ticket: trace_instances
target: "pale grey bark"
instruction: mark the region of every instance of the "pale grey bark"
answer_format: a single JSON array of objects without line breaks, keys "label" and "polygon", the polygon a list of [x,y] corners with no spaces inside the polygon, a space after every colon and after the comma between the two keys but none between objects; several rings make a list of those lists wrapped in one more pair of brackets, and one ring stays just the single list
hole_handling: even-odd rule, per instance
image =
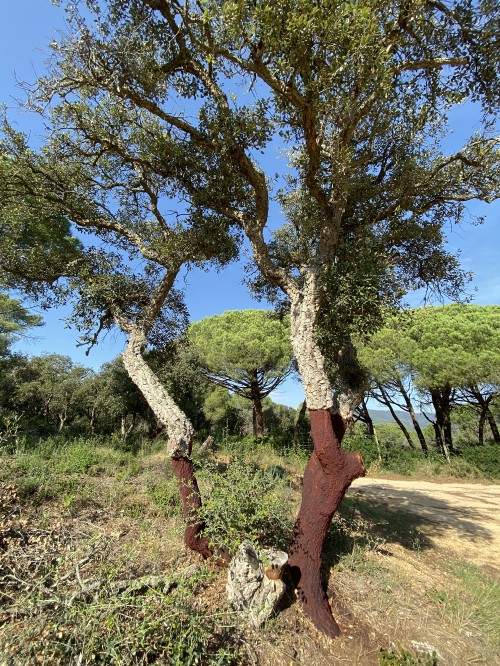
[{"label": "pale grey bark", "polygon": [[274,612],[285,591],[286,587],[281,578],[288,557],[286,553],[273,549],[263,550],[259,553],[250,541],[245,540],[240,546],[236,555],[231,561],[228,573],[228,580],[226,589],[230,605],[245,619],[249,621],[254,627],[259,628]]},{"label": "pale grey bark", "polygon": [[360,391],[346,390],[336,395],[334,408],[335,412],[339,413],[345,422],[351,422],[354,416],[354,414],[358,406],[363,401],[364,394],[363,387],[358,390]]},{"label": "pale grey bark", "polygon": [[146,345],[146,337],[142,330],[129,327],[129,339],[125,350],[122,355],[124,365],[130,377],[143,394],[150,407],[161,424],[165,426],[168,437],[167,452],[172,457],[186,457],[190,456],[194,429],[188,418],[176,404],[166,389],[153,372],[143,357],[143,351]]},{"label": "pale grey bark", "polygon": [[293,294],[291,299],[290,320],[292,346],[301,378],[308,408],[313,409],[331,409],[334,404],[331,386],[326,370],[325,358],[316,339],[315,328],[319,312],[319,296],[317,288],[317,276],[313,274],[307,277],[302,292]]}]

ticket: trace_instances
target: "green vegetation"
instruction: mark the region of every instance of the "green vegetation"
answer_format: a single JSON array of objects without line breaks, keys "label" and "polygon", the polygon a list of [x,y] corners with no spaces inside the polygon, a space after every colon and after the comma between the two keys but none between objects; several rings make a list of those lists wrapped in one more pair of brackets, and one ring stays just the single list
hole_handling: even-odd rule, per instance
[{"label": "green vegetation", "polygon": [[220,316],[214,316],[192,324],[189,329],[189,338],[195,348],[203,371],[210,381],[252,401],[253,409],[253,436],[264,437],[264,424],[262,400],[274,390],[278,388],[291,372],[292,356],[289,327],[278,320],[271,312],[260,310],[228,311]]},{"label": "green vegetation", "polygon": [[379,666],[438,666],[439,661],[435,653],[424,655],[408,651],[404,649],[397,650],[381,650],[379,658]]},{"label": "green vegetation", "polygon": [[[56,433],[118,436],[131,451],[145,432],[165,431],[168,452],[187,476],[181,482],[196,487],[191,457],[195,426],[210,427],[201,417],[194,426],[180,398],[197,412],[204,405],[234,413],[232,399],[218,393],[212,401],[198,390],[182,395],[182,381],[160,376],[161,358],[174,358],[189,320],[178,278],[193,267],[218,268],[238,257],[246,241],[252,255],[247,277],[252,290],[289,316],[292,348],[310,411],[328,427],[312,427],[317,454],[304,476],[304,498],[289,547],[304,610],[329,637],[339,635],[320,581],[321,547],[309,548],[310,532],[323,539],[350,483],[365,471],[361,461],[340,451],[343,435],[365,393],[367,376],[356,357],[355,339],[368,340],[402,304],[408,291],[419,287],[455,299],[462,294],[468,277],[446,245],[445,227],[465,219],[465,202],[498,198],[498,142],[494,130],[498,99],[498,61],[494,9],[491,2],[335,2],[207,1],[109,0],[66,3],[68,34],[51,43],[52,55],[45,74],[33,86],[29,107],[42,114],[47,132],[39,147],[33,148],[28,137],[5,120],[0,148],[0,227],[6,250],[0,258],[0,278],[7,288],[19,288],[49,303],[65,302],[73,308],[69,319],[90,348],[105,333],[118,328],[128,340],[121,361],[137,392],[117,400],[109,385],[60,357],[15,360],[9,369],[1,441],[8,455]],[[500,440],[494,414],[497,377],[487,372],[492,350],[477,354],[482,371],[471,376],[450,329],[463,326],[463,310],[451,326],[438,327],[442,342],[435,354],[431,319],[425,310],[411,336],[419,366],[398,358],[408,371],[389,378],[410,413],[414,412],[406,381],[431,395],[436,445],[448,461],[457,453],[452,436],[452,398],[462,382],[479,412],[478,444],[483,444],[486,420],[497,444]],[[450,155],[444,148],[453,108],[471,99],[483,112],[475,132]],[[95,453],[75,443],[67,458],[48,473],[87,481],[100,464]],[[377,449],[377,463],[393,470],[412,463],[390,431],[381,441],[364,413]],[[145,518],[147,499],[168,505],[168,489],[157,488],[149,498],[133,499],[122,509],[128,517]],[[263,531],[262,515],[253,505],[238,518],[254,533]],[[254,434],[263,435],[256,376],[261,370],[253,363]],[[288,160],[278,177],[268,172],[269,152],[277,147]],[[258,471],[248,479],[240,472],[232,483],[251,489],[265,482]],[[183,493],[185,515],[199,506],[196,494]],[[420,446],[433,465],[426,435],[414,425]],[[222,519],[224,495],[213,503],[212,523]],[[473,475],[473,466],[458,459],[453,467]],[[75,487],[63,499],[65,510],[73,506]],[[230,545],[239,537],[224,517]],[[392,405],[383,382],[377,384],[381,399]],[[50,484],[43,481],[38,499],[49,498]],[[456,356],[462,380],[449,370]],[[407,447],[415,449],[411,433],[403,431]],[[28,489],[39,481],[37,472],[29,476]],[[496,330],[489,325],[480,329],[483,338]],[[192,516],[192,532],[204,526]],[[225,481],[213,482],[212,497]],[[195,533],[189,546],[202,546]],[[177,659],[174,647],[165,656]]]},{"label": "green vegetation", "polygon": [[[102,440],[66,440],[59,436],[15,452],[1,451],[0,494],[4,511],[0,520],[0,655],[16,663],[67,664],[154,664],[267,664],[267,659],[289,654],[289,632],[293,627],[294,642],[314,666],[340,657],[353,664],[361,648],[370,658],[366,664],[426,666],[446,662],[452,644],[454,657],[489,660],[498,648],[500,593],[497,578],[463,560],[438,557],[430,540],[427,521],[399,507],[388,507],[358,495],[346,499],[328,534],[324,575],[335,576],[335,603],[349,604],[349,619],[344,620],[345,631],[353,638],[319,648],[314,633],[295,604],[270,623],[257,637],[228,609],[224,590],[226,573],[187,554],[181,540],[183,521],[174,478],[165,457],[144,444],[138,453],[120,451]],[[204,497],[203,516],[209,536],[232,551],[248,536],[261,545],[287,546],[294,513],[300,498],[300,480],[307,458],[290,450],[283,455],[269,441],[249,439],[216,444],[216,453],[195,452]],[[362,629],[349,628],[357,618],[363,619]]]},{"label": "green vegetation", "polygon": [[242,541],[247,538],[263,547],[287,548],[292,528],[290,485],[283,467],[281,475],[276,466],[270,466],[265,471],[247,459],[252,457],[249,450],[246,460],[235,458],[222,471],[218,465],[205,466],[199,473],[199,477],[204,487],[204,503],[199,515],[207,523],[206,532],[212,543],[226,549],[233,555]]},{"label": "green vegetation", "polygon": [[[474,433],[467,443],[483,445],[485,441],[485,425],[489,426],[489,439],[500,445],[500,436],[495,416],[500,388],[500,306],[451,305],[449,306],[421,308],[392,318],[386,326],[374,334],[368,342],[360,346],[359,359],[370,371],[372,382],[371,395],[393,411],[395,406],[409,413],[413,423],[419,446],[425,453],[429,452],[428,438],[415,417],[415,401],[431,415],[435,445],[448,459],[457,449],[453,432],[453,412],[461,407],[460,417],[464,425],[468,417],[475,421],[473,428]],[[417,444],[403,424],[399,424],[411,449]]]}]

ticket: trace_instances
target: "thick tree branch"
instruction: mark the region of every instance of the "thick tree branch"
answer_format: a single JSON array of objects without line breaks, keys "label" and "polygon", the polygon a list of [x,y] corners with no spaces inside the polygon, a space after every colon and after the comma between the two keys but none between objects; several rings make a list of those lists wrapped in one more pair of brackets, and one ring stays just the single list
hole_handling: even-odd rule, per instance
[{"label": "thick tree branch", "polygon": [[426,59],[407,62],[400,63],[395,69],[395,72],[439,69],[445,67],[456,67],[468,65],[469,61],[467,57],[451,57],[447,58],[440,58]]}]

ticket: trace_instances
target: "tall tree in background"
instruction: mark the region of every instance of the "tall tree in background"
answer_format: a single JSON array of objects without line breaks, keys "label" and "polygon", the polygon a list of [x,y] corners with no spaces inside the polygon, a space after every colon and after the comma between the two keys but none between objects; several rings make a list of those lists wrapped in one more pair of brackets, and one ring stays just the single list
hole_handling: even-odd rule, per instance
[{"label": "tall tree in background", "polygon": [[27,335],[27,331],[31,328],[41,326],[43,323],[42,317],[37,314],[30,313],[28,309],[23,306],[20,300],[12,298],[4,293],[0,293],[0,358],[6,358],[11,352],[11,345],[19,338]]},{"label": "tall tree in background", "polygon": [[500,306],[451,305],[447,306],[422,308],[392,319],[387,326],[374,334],[366,345],[361,347],[359,353],[360,360],[368,367],[376,387],[374,393],[386,404],[397,401],[397,405],[412,414],[413,410],[410,394],[416,390],[420,392],[420,401],[428,403],[434,413],[434,426],[437,446],[445,456],[454,451],[452,432],[452,411],[454,406],[465,402],[475,404],[479,413],[480,439],[486,419],[492,426],[492,434],[495,439],[496,422],[488,406],[498,393],[500,360]]},{"label": "tall tree in background", "polygon": [[409,414],[420,445],[425,455],[429,453],[426,439],[417,417],[415,407],[415,390],[414,379],[415,371],[411,362],[417,350],[417,345],[413,339],[404,334],[405,318],[401,317],[392,321],[392,326],[388,325],[375,333],[365,345],[361,345],[358,352],[360,362],[368,369],[372,382],[370,396],[388,408],[392,416],[402,431],[410,447],[414,448],[412,439],[408,430],[397,414],[394,408],[399,408]]},{"label": "tall tree in background", "polygon": [[22,356],[12,352],[12,346],[16,340],[26,336],[29,329],[43,325],[42,316],[31,313],[22,304],[20,300],[12,298],[5,293],[0,293],[0,443],[5,443],[15,439],[20,425],[14,395],[18,385],[19,377],[26,363],[26,359]]},{"label": "tall tree in background", "polygon": [[23,370],[23,377],[17,390],[15,398],[18,408],[42,419],[48,424],[52,425],[61,433],[75,410],[79,387],[93,372],[78,364],[74,364],[69,357],[56,354],[47,354],[28,359]]},{"label": "tall tree in background", "polygon": [[272,317],[272,313],[260,310],[228,311],[221,315],[216,315],[192,324],[189,329],[189,337],[197,352],[204,373],[209,380],[253,402],[253,435],[262,438],[264,430],[262,400],[281,384],[289,375],[292,370],[292,354],[288,327],[277,319]]},{"label": "tall tree in background", "polygon": [[500,354],[500,307],[492,306],[454,305],[441,307],[425,308],[414,312],[411,324],[406,334],[415,344],[418,351],[413,357],[412,364],[416,374],[415,381],[417,387],[428,392],[435,414],[436,443],[445,453],[454,451],[451,423],[451,412],[454,404],[461,401],[463,391],[474,391],[474,387],[499,385]]},{"label": "tall tree in background", "polygon": [[[409,287],[430,287],[455,296],[465,281],[456,260],[444,250],[442,224],[462,219],[464,202],[497,197],[495,142],[489,122],[498,99],[495,14],[489,3],[421,1],[415,3],[366,0],[354,3],[312,0],[278,3],[267,0],[204,0],[198,4],[180,0],[87,0],[93,23],[88,22],[69,5],[71,35],[63,42],[54,41],[52,69],[34,91],[33,105],[44,112],[56,96],[62,100],[51,119],[54,140],[39,159],[13,139],[4,148],[19,163],[18,182],[24,181],[32,163],[46,180],[45,188],[66,204],[96,186],[138,188],[154,212],[162,196],[180,196],[190,220],[217,220],[216,231],[220,240],[222,218],[246,231],[260,275],[253,285],[290,307],[291,341],[310,411],[314,451],[305,473],[303,498],[290,550],[291,571],[306,613],[329,636],[339,635],[320,578],[322,544],[334,513],[352,480],[365,472],[360,456],[341,450],[342,436],[366,385],[349,341],[352,332],[368,333],[381,324],[384,307],[395,307]],[[454,154],[443,154],[439,144],[452,106],[467,99],[481,103],[485,116],[480,132]],[[289,152],[288,176],[280,190],[273,190],[259,153],[277,145]],[[132,230],[147,253],[170,250],[170,238],[143,225]],[[100,231],[132,240],[124,215],[118,222],[108,208]],[[271,234],[270,204],[280,202],[287,222]],[[81,160],[96,169],[94,177],[75,189]],[[103,217],[103,208],[77,219],[83,227]],[[111,165],[114,169],[113,181],[102,173]],[[182,260],[191,259],[187,243]],[[170,187],[157,188],[157,178]]]}]

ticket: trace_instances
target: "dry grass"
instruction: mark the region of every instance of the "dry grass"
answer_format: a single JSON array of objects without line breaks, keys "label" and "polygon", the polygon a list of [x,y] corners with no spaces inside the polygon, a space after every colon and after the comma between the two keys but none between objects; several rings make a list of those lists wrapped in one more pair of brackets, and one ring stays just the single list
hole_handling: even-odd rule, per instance
[{"label": "dry grass", "polygon": [[[344,633],[336,642],[324,638],[303,616],[299,605],[290,598],[278,616],[259,632],[241,626],[225,604],[225,573],[205,567],[182,546],[183,525],[176,500],[175,487],[164,454],[147,455],[137,459],[94,450],[92,456],[76,451],[65,466],[56,470],[39,457],[3,458],[1,475],[0,566],[0,666],[24,666],[28,664],[248,664],[256,666],[418,664],[432,664],[430,654],[435,650],[439,664],[458,666],[470,664],[498,665],[500,593],[497,579],[470,564],[442,557],[411,514],[396,516],[379,507],[365,506],[361,500],[347,501],[328,538],[325,573],[334,612]],[[167,590],[149,589],[141,595],[113,594],[113,581],[132,580],[151,575],[162,575],[175,586]],[[274,457],[271,463],[287,469],[295,502],[299,494],[289,462]],[[93,595],[81,594],[98,581],[100,586]],[[266,465],[260,452],[260,465]]]}]

